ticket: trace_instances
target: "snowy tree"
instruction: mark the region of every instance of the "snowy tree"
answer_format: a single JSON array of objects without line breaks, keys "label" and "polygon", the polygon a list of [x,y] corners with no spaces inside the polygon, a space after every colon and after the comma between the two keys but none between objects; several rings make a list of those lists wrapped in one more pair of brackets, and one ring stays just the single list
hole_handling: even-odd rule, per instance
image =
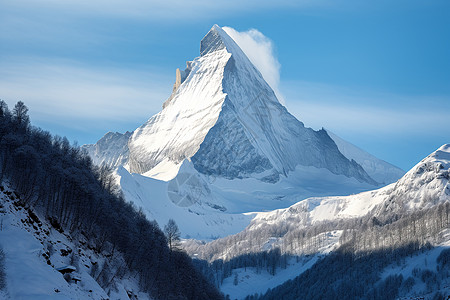
[{"label": "snowy tree", "polygon": [[164,227],[164,232],[167,239],[168,245],[170,250],[172,251],[176,251],[180,249],[180,232],[178,227],[176,223],[173,219],[170,219],[166,225]]},{"label": "snowy tree", "polygon": [[28,108],[27,107],[22,101],[18,101],[15,106],[13,110],[13,119],[19,126],[23,127],[27,127],[29,124]]},{"label": "snowy tree", "polygon": [[7,106],[6,102],[0,99],[0,117],[4,117],[7,114],[9,114],[8,106]]},{"label": "snowy tree", "polygon": [[[0,100],[0,181],[7,179],[15,192],[14,199],[18,204],[28,208],[29,214],[33,211],[42,218],[47,219],[55,230],[76,236],[81,234],[86,237],[94,252],[114,257],[114,252],[119,252],[123,260],[119,261],[112,259],[102,266],[99,261],[93,265],[91,275],[102,285],[114,288],[116,278],[121,278],[125,271],[135,273],[139,276],[139,284],[142,291],[147,292],[155,299],[223,299],[218,291],[195,269],[189,256],[180,251],[171,251],[166,243],[167,239],[155,222],[148,221],[144,214],[123,199],[117,188],[109,170],[94,168],[90,158],[75,145],[71,145],[67,138],[54,136],[29,124],[28,111],[23,102],[19,102],[10,114],[5,103]],[[179,232],[175,225],[170,227],[172,245],[179,241]],[[0,267],[0,286],[4,284],[5,276]],[[73,256],[72,264],[76,264],[77,257]],[[0,265],[4,261],[0,256]]]}]

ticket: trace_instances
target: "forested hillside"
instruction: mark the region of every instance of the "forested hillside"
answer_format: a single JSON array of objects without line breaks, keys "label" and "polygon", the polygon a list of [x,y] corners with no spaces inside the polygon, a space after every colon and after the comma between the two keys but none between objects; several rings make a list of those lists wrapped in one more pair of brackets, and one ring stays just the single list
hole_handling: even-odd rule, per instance
[{"label": "forested hillside", "polygon": [[[112,254],[118,252],[123,256],[126,265],[119,267],[138,275],[141,290],[148,293],[156,299],[222,299],[220,293],[195,270],[191,260],[185,253],[168,249],[166,238],[156,223],[148,221],[143,214],[124,201],[114,183],[113,177],[108,169],[93,166],[89,157],[76,145],[72,146],[67,139],[56,136],[30,125],[27,108],[23,102],[18,102],[10,112],[5,103],[0,100],[0,182],[7,182],[20,196],[20,206],[32,208],[41,217],[46,219],[57,229],[70,234],[71,238],[75,240],[82,237],[87,240],[96,253]],[[104,277],[99,284],[103,287],[112,283],[114,274],[110,274],[104,269]]]},{"label": "forested hillside", "polygon": [[[450,246],[450,145],[446,144],[425,158],[395,183],[378,190],[342,197],[326,197],[305,199],[285,209],[259,213],[248,227],[240,233],[206,243],[190,240],[183,243],[186,251],[205,261],[197,263],[200,269],[214,279],[214,283],[234,297],[244,297],[249,294],[239,293],[239,284],[246,285],[251,295],[265,293],[268,287],[272,289],[262,299],[307,299],[335,299],[339,298],[362,299],[388,299],[387,294],[394,300],[397,296],[423,296],[429,300],[434,295],[450,295],[449,267],[445,262],[449,252],[442,252]],[[395,265],[400,276],[384,276],[389,265]],[[286,283],[277,287],[282,282],[272,279],[283,273]],[[256,281],[265,281],[266,285],[262,284],[252,290]],[[416,258],[409,262],[407,258]]]},{"label": "forested hillside", "polygon": [[[431,296],[450,295],[449,282],[450,266],[448,260],[450,241],[450,202],[445,202],[430,208],[404,215],[389,214],[381,220],[369,215],[361,218],[322,223],[302,229],[295,229],[295,224],[286,224],[282,227],[272,225],[262,226],[259,230],[242,232],[236,235],[215,241],[205,245],[191,242],[184,245],[189,251],[209,260],[197,262],[198,267],[220,287],[225,279],[232,276],[238,277],[238,271],[253,268],[256,274],[267,273],[266,277],[275,276],[288,267],[294,274],[297,267],[299,275],[301,265],[294,262],[304,261],[308,262],[318,257],[317,263],[297,277],[268,292],[260,299],[395,299],[399,296],[431,294]],[[421,262],[413,262],[420,266],[413,272],[383,277],[383,273],[390,264],[401,266],[401,270],[408,266],[406,259],[434,249],[443,250],[437,260],[428,259],[428,266]],[[270,250],[254,251],[244,250],[248,245],[255,244],[270,235],[274,241]],[[227,252],[226,259],[214,259],[216,253]],[[259,299],[259,294],[248,299]],[[333,232],[336,238],[331,238]],[[238,287],[237,279],[234,285]],[[330,249],[334,250],[328,254]]]},{"label": "forested hillside", "polygon": [[[410,215],[398,216],[395,221],[391,219],[387,224],[370,217],[344,222],[343,231],[340,240],[340,246],[329,255],[318,261],[313,267],[294,279],[266,293],[261,299],[337,299],[341,298],[354,299],[395,299],[399,296],[422,295],[429,295],[425,299],[443,299],[443,295],[450,296],[449,283],[449,274],[450,270],[449,257],[450,252],[449,227],[450,203],[446,202],[429,209],[417,212]],[[400,271],[408,267],[407,258],[417,256],[435,248],[439,250],[440,254],[434,262],[431,257],[423,262],[413,262],[420,265],[410,272],[393,272],[387,276],[383,276],[388,265],[401,266]],[[316,239],[316,243],[320,244],[320,239]]]}]

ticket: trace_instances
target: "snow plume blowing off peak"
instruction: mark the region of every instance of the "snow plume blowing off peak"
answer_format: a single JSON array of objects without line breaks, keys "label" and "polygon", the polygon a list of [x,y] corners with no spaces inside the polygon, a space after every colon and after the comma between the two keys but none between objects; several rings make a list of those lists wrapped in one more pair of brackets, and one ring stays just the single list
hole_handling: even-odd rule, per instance
[{"label": "snow plume blowing off peak", "polygon": [[[215,25],[200,41],[200,55],[187,62],[185,70],[177,69],[175,83],[161,111],[151,118],[127,137],[119,134],[109,134],[96,144],[86,149],[97,162],[105,162],[117,168],[117,176],[126,199],[143,208],[150,219],[155,219],[162,227],[171,217],[176,220],[184,237],[208,238],[229,235],[245,228],[253,216],[245,213],[287,207],[305,198],[314,196],[345,195],[371,189],[378,184],[357,161],[374,160],[342,143],[351,155],[344,156],[326,130],[317,131],[306,127],[281,104],[267,78],[273,75],[271,84],[277,83],[279,66],[274,57],[270,41],[256,31],[241,33],[227,29]],[[254,61],[259,56],[267,59]]]},{"label": "snow plume blowing off peak", "polygon": [[356,178],[360,181],[372,184],[376,184],[355,161],[350,161],[341,154],[336,145],[325,131],[314,131],[292,116],[279,101],[271,87],[234,39],[215,24],[200,42],[200,56],[188,63],[186,70],[177,72],[177,77],[172,94],[163,106],[163,110],[151,118],[134,132],[129,141],[129,171],[164,180],[170,180],[174,178],[185,159],[191,160],[196,170],[204,175],[231,179],[256,178],[266,182],[277,182],[281,175],[285,177],[300,165],[328,169],[332,174]]},{"label": "snow plume blowing off peak", "polygon": [[263,76],[266,81],[274,91],[279,101],[284,105],[286,103],[284,98],[279,89],[280,77],[280,70],[281,66],[274,52],[274,45],[272,41],[262,33],[256,29],[250,29],[246,31],[240,32],[230,27],[222,27],[222,29],[233,39]]}]

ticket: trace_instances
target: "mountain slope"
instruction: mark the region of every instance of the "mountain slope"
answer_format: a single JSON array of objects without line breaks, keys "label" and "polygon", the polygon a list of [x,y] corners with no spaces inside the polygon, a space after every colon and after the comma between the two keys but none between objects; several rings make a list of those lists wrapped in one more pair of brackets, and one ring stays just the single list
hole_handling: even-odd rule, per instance
[{"label": "mountain slope", "polygon": [[198,172],[190,161],[184,161],[175,178],[167,182],[159,180],[138,174],[130,174],[124,167],[119,167],[116,173],[116,178],[127,200],[142,208],[149,220],[155,220],[163,227],[172,217],[179,226],[182,236],[200,239],[207,239],[222,237],[239,232],[249,224],[256,211],[272,210],[281,207],[287,207],[301,200],[311,196],[328,195],[347,195],[353,192],[367,190],[373,186],[366,184],[362,184],[354,178],[349,178],[343,175],[336,175],[325,169],[298,166],[289,178],[283,178],[275,183],[269,183],[252,178],[236,179],[212,178]]},{"label": "mountain slope", "polygon": [[369,175],[372,178],[380,184],[385,185],[394,182],[403,176],[405,173],[403,170],[383,160],[379,159],[354,145],[344,140],[332,132],[328,130],[326,130],[328,134],[333,140],[336,144],[339,150],[344,156],[350,160],[354,160],[363,167],[363,168]]},{"label": "mountain slope", "polygon": [[[353,158],[344,156],[326,130],[315,131],[306,127],[281,105],[272,90],[236,43],[216,24],[201,41],[200,57],[188,62],[185,71],[177,70],[172,94],[163,105],[163,109],[132,133],[125,148],[122,136],[110,140],[108,134],[94,146],[87,149],[106,149],[94,153],[94,161],[117,162],[112,166],[117,167],[116,178],[127,200],[142,208],[149,219],[156,220],[161,227],[172,217],[179,224],[182,236],[201,238],[221,237],[241,231],[248,225],[254,212],[285,208],[307,197],[348,195],[373,189],[377,184]],[[109,139],[111,146],[104,146]]]},{"label": "mountain slope", "polygon": [[95,144],[84,145],[81,147],[85,152],[86,150],[88,154],[92,159],[94,164],[99,165],[106,164],[106,165],[114,168],[120,165],[126,164],[128,160],[128,141],[132,133],[128,132],[123,134],[116,132],[108,132]]},{"label": "mountain slope", "polygon": [[[349,196],[319,197],[303,200],[285,209],[257,213],[247,228],[238,234],[206,243],[200,243],[196,241],[186,241],[183,246],[192,256],[212,262],[217,260],[230,261],[245,261],[246,256],[264,251],[279,249],[282,254],[292,255],[301,257],[322,254],[339,249],[345,252],[360,253],[372,253],[378,251],[390,253],[399,249],[399,256],[416,251],[430,242],[436,247],[449,246],[450,182],[450,144],[445,144],[420,162],[395,183],[380,189]],[[232,278],[225,279],[223,289],[227,293],[241,297],[261,291],[261,286],[273,287],[274,278],[266,273],[261,274],[254,269],[249,268],[245,271],[239,267],[245,265],[250,266],[252,261],[238,265],[236,270],[227,271],[229,275],[237,273],[238,279],[242,276],[251,276],[247,279],[243,278],[238,281],[244,285],[257,279],[261,281],[253,288],[248,284],[246,294],[237,286],[233,284]],[[292,279],[305,270],[292,261],[287,264],[286,270],[279,271]],[[401,265],[409,270],[414,269],[407,265]],[[387,260],[383,264],[396,264]]]},{"label": "mountain slope", "polygon": [[[4,299],[104,299],[108,298],[117,299],[123,299],[129,295],[139,295],[139,299],[151,299],[147,294],[139,292],[138,282],[135,278],[111,280],[116,289],[103,289],[95,279],[98,274],[92,269],[96,265],[100,267],[117,259],[121,263],[120,255],[115,255],[109,259],[103,254],[94,251],[73,240],[69,234],[60,232],[53,227],[47,220],[40,218],[30,209],[26,209],[19,204],[20,200],[15,192],[7,187],[1,186],[0,201],[2,226],[0,232],[0,247],[5,254],[5,266],[6,286]],[[74,280],[66,279],[56,269],[72,265],[76,269],[70,278],[78,278],[82,281],[77,284]],[[112,268],[111,272],[118,271]],[[80,242],[86,244],[86,240]]]},{"label": "mountain slope", "polygon": [[[298,165],[326,168],[334,174],[352,177],[371,184],[376,184],[356,161],[350,161],[341,154],[336,145],[325,131],[316,131],[306,128],[281,105],[270,87],[238,46],[219,26],[215,25],[202,40],[200,50],[201,56],[190,63],[184,73],[186,78],[178,84],[170,100],[165,103],[162,111],[150,119],[133,133],[128,145],[130,150],[129,168],[131,172],[141,173],[166,180],[171,180],[184,159],[191,159],[196,170],[203,174],[230,179],[239,178],[256,178],[271,182],[277,182],[280,175],[286,176]],[[169,170],[163,175],[162,169]]]},{"label": "mountain slope", "polygon": [[[268,241],[274,233],[278,234],[276,243],[272,243],[271,248],[283,245],[284,239],[296,231],[310,228],[315,225],[321,226],[329,224],[333,229],[338,229],[336,222],[351,220],[364,217],[368,219],[374,217],[380,222],[390,222],[400,215],[407,215],[419,211],[434,207],[439,204],[450,202],[450,144],[445,144],[420,162],[395,183],[380,189],[349,196],[317,197],[300,201],[288,208],[275,210],[268,212],[260,212],[255,215],[250,224],[245,230],[234,236],[223,238],[189,250],[206,259],[228,259],[234,256],[250,252],[255,252],[264,250]],[[287,251],[296,253],[304,251],[288,243],[282,247]]]},{"label": "mountain slope", "polygon": [[[142,212],[137,210],[121,196],[112,176],[107,169],[93,166],[89,157],[76,146],[71,146],[66,138],[52,137],[49,133],[30,125],[26,106],[20,101],[11,112],[0,103],[2,109],[0,118],[0,190],[9,197],[0,201],[0,231],[5,223],[5,233],[0,239],[6,255],[7,288],[15,300],[23,294],[34,300],[34,294],[41,294],[45,300],[49,292],[59,294],[49,289],[54,283],[57,290],[60,285],[62,275],[56,272],[59,264],[80,262],[82,286],[93,278],[106,293],[113,294],[126,277],[133,277],[133,282],[138,284],[135,291],[142,291],[157,299],[183,298],[206,299],[222,299],[221,295],[195,269],[190,258],[184,252],[172,251],[167,244],[167,239],[156,223],[149,221]],[[40,273],[51,276],[51,284],[40,287],[43,278],[32,279]],[[52,250],[55,240],[61,255],[53,256]],[[20,287],[33,286],[38,290],[21,291]],[[78,278],[66,278],[67,282],[77,284]],[[23,224],[31,235],[21,234]],[[64,243],[63,239],[70,242],[65,249],[59,249]],[[50,267],[42,267],[41,255]],[[43,247],[47,247],[48,252],[38,253]],[[22,257],[23,264],[15,267]],[[99,263],[97,257],[107,258]],[[20,278],[9,283],[10,278]],[[129,297],[122,293],[121,299]],[[0,270],[0,284],[3,276]],[[3,259],[0,254],[0,266]],[[68,271],[74,271],[72,265]],[[85,276],[89,272],[91,279]]]},{"label": "mountain slope", "polygon": [[356,218],[370,214],[380,219],[384,219],[396,214],[405,214],[434,206],[440,203],[450,201],[450,144],[446,144],[422,160],[395,183],[377,190],[365,192],[356,195],[333,197],[321,197],[306,199],[288,208],[267,212],[258,213],[246,230],[250,231],[268,225],[273,226],[280,225],[288,221],[298,227],[306,227],[320,222]]}]

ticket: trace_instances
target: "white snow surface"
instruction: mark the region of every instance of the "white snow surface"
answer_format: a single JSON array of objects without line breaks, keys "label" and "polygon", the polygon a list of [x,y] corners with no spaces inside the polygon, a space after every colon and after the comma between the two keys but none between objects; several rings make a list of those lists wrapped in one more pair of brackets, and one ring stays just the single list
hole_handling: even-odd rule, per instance
[{"label": "white snow surface", "polygon": [[187,64],[186,70],[180,72],[172,94],[164,104],[162,110],[133,132],[125,147],[123,136],[108,134],[97,145],[88,147],[96,155],[106,155],[95,159],[100,162],[117,162],[117,180],[127,200],[143,208],[149,218],[157,221],[162,228],[171,217],[176,220],[183,237],[207,239],[221,237],[241,231],[249,224],[255,212],[286,208],[308,197],[343,196],[373,189],[377,184],[356,161],[357,156],[363,156],[360,152],[352,150],[353,156],[345,157],[325,130],[315,131],[306,127],[281,105],[273,91],[244,53],[229,35],[215,24],[201,42],[200,56]]},{"label": "white snow surface", "polygon": [[[224,281],[220,289],[225,295],[229,295],[231,299],[243,299],[249,295],[253,295],[256,293],[264,294],[270,288],[276,287],[282,284],[288,280],[293,279],[312,267],[317,261],[321,255],[315,255],[308,257],[302,257],[297,263],[296,258],[289,258],[287,269],[278,269],[276,275],[274,276],[270,274],[265,270],[261,271],[258,273],[255,268],[242,268],[233,270],[233,275],[224,279]],[[238,284],[234,285],[235,273],[238,277]]]},{"label": "white snow surface", "polygon": [[[359,188],[364,191],[357,180],[341,175],[334,175],[326,169],[298,166],[292,175],[275,183],[264,182],[254,178],[236,179],[232,180],[205,175],[198,172],[190,161],[185,160],[180,168],[177,176],[172,180],[167,182],[150,178],[137,174],[131,174],[123,168],[119,168],[117,178],[127,199],[143,209],[149,219],[155,220],[163,227],[171,217],[177,222],[183,237],[208,240],[238,233],[244,229],[249,230],[274,223],[297,222],[298,226],[306,226],[322,221],[360,217],[372,212],[378,216],[389,210],[412,210],[431,206],[439,202],[448,200],[450,196],[449,176],[450,156],[449,145],[444,145],[419,163],[395,183],[379,189],[346,196]],[[331,192],[329,196],[316,197],[323,194],[324,187]],[[342,196],[330,196],[339,192]],[[317,195],[307,199],[308,195]],[[283,206],[287,208],[276,209]]]},{"label": "white snow surface", "polygon": [[366,215],[370,212],[377,216],[389,211],[413,211],[417,209],[430,207],[444,201],[450,201],[450,144],[445,144],[421,161],[396,182],[379,189],[348,196],[316,197],[307,199],[299,202],[286,209],[280,209],[269,212],[261,212],[256,215],[247,230],[268,224],[285,222],[287,220],[306,226],[322,221],[359,217]]},{"label": "white snow surface", "polygon": [[[127,200],[142,208],[149,220],[155,220],[162,227],[171,219],[175,220],[180,229],[182,237],[206,240],[222,237],[242,231],[247,226],[259,210],[271,210],[281,207],[287,207],[311,195],[324,195],[323,186],[327,187],[329,194],[338,194],[345,195],[353,191],[369,189],[369,184],[363,185],[354,178],[349,178],[343,175],[336,175],[325,169],[298,166],[293,172],[294,176],[283,178],[276,183],[267,183],[254,178],[234,179],[217,178],[199,173],[190,161],[185,160],[180,167],[177,176],[168,182],[136,174],[130,174],[124,167],[119,167],[116,173],[117,179]],[[307,182],[307,189],[303,186]]]},{"label": "white snow surface", "polygon": [[254,178],[269,182],[277,182],[281,176],[288,176],[299,165],[327,169],[334,174],[352,177],[363,183],[376,184],[358,164],[345,158],[324,130],[316,131],[305,127],[280,104],[273,91],[244,53],[229,35],[215,24],[201,42],[201,56],[188,63],[188,68],[182,73],[187,75],[164,104],[163,110],[151,118],[134,132],[129,141],[128,146],[130,154],[128,163],[130,172],[143,174],[167,181],[174,178],[183,160],[190,159],[197,171],[203,174],[228,179]]},{"label": "white snow surface", "polygon": [[[134,295],[139,295],[139,299],[149,299],[147,294],[139,292],[137,278],[130,277],[116,282],[117,290],[112,289],[109,294],[99,286],[97,282],[90,276],[90,270],[93,262],[102,265],[105,259],[102,255],[95,254],[92,250],[83,249],[76,245],[69,235],[57,231],[43,218],[39,218],[41,223],[33,221],[26,209],[13,204],[17,199],[14,194],[8,195],[5,192],[14,192],[6,186],[6,191],[0,193],[0,220],[2,225],[0,232],[0,245],[5,255],[6,291],[0,291],[0,299],[23,300],[45,300],[56,299],[67,300],[90,299],[128,299],[127,291],[135,291]],[[70,266],[70,254],[65,256],[61,250],[69,251],[77,255],[76,271],[72,274],[72,278],[76,277],[81,281],[76,284],[74,282],[68,283],[57,269],[63,267]],[[50,254],[49,259],[52,265],[48,264],[44,255]]]}]

